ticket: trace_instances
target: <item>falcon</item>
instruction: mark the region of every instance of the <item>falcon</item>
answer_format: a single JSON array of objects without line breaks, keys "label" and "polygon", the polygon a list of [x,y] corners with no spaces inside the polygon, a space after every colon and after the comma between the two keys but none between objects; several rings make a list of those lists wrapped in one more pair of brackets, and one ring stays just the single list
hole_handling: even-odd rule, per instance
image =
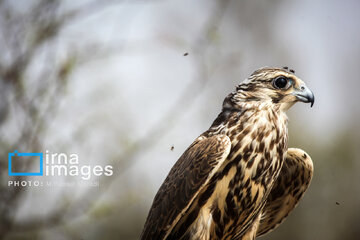
[{"label": "falcon", "polygon": [[224,100],[221,113],[217,117],[209,129],[199,136],[186,150],[172,168],[155,196],[141,236],[141,240],[190,240],[200,239],[205,240],[236,240],[254,239],[269,232],[278,226],[296,206],[309,185],[313,174],[313,165],[310,156],[302,150],[297,148],[288,148],[288,135],[286,111],[297,102],[314,103],[314,96],[311,90],[296,76],[294,71],[286,67],[282,68],[262,68],[256,71],[248,78],[237,86],[235,91],[229,94]]}]

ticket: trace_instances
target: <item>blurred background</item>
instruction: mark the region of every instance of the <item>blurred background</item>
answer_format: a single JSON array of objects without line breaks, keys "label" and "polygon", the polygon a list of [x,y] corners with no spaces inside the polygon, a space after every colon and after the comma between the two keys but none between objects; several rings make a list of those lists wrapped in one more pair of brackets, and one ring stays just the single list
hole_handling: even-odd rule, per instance
[{"label": "blurred background", "polygon": [[[0,239],[138,239],[154,196],[171,167],[193,140],[209,127],[221,109],[223,98],[256,69],[265,66],[290,66],[315,94],[316,100],[313,109],[307,104],[297,104],[289,112],[290,147],[298,147],[307,151],[314,161],[315,171],[311,185],[299,205],[281,226],[261,239],[328,239],[360,239],[360,113],[359,100],[360,80],[357,72],[360,61],[360,0],[337,1],[284,1],[176,0],[172,1],[150,0],[138,0],[120,1],[0,0]],[[47,177],[9,177],[7,173],[7,154],[16,150],[23,152],[53,152],[78,153],[81,164],[114,165],[114,176],[96,178],[100,186],[75,185],[71,186],[9,187],[8,180],[26,181],[30,180],[75,181],[75,178]],[[19,168],[31,168],[30,164]]]}]

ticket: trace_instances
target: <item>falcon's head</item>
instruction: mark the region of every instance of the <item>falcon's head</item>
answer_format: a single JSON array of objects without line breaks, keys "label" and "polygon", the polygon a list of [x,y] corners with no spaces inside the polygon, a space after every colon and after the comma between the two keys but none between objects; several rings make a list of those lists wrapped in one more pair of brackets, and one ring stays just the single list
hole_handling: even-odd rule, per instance
[{"label": "falcon's head", "polygon": [[294,71],[285,67],[283,68],[262,68],[256,71],[246,80],[238,85],[235,93],[233,93],[231,97],[233,103],[254,102],[252,103],[265,102],[274,104],[284,111],[290,108],[295,103],[299,101],[307,103],[311,103],[311,107],[314,102],[314,95],[310,89],[305,84],[302,80],[295,76]]}]

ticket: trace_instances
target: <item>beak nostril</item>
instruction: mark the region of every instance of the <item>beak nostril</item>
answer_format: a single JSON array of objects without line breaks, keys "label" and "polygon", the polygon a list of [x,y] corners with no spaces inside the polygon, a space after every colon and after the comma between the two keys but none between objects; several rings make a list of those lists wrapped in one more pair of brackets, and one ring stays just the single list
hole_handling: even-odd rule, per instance
[{"label": "beak nostril", "polygon": [[302,87],[300,88],[302,91],[306,89],[305,88],[304,86],[300,86]]}]

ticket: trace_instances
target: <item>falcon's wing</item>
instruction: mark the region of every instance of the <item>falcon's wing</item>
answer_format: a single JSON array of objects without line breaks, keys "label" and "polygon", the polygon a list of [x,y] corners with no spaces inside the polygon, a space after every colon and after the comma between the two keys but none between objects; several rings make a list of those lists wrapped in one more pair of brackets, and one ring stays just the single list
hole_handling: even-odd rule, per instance
[{"label": "falcon's wing", "polygon": [[287,155],[278,178],[275,182],[262,213],[260,224],[256,235],[257,237],[269,232],[277,227],[288,215],[296,206],[308,187],[312,178],[313,172],[313,164],[311,158],[303,150],[295,148],[289,148],[287,154]]},{"label": "falcon's wing", "polygon": [[230,152],[231,144],[229,137],[221,135],[210,137],[199,137],[183,154],[173,167],[156,195],[145,224],[141,237],[142,240],[159,239],[164,239],[171,231],[175,225],[183,215],[194,199],[220,167]]}]

